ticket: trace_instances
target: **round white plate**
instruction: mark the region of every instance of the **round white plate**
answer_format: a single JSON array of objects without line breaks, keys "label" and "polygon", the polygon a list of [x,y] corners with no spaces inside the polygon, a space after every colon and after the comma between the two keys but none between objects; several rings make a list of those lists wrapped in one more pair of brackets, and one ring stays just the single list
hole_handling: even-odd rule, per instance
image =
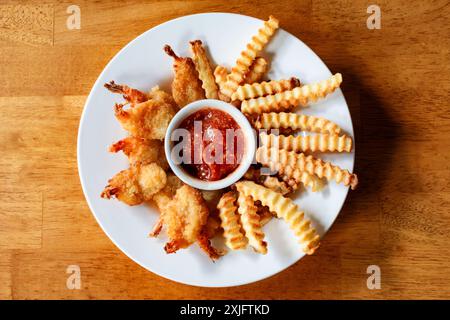
[{"label": "round white plate", "polygon": [[[122,101],[122,97],[107,91],[102,85],[111,80],[143,90],[159,85],[164,89],[169,89],[172,78],[172,59],[163,52],[163,45],[170,44],[178,55],[190,55],[188,41],[200,38],[207,47],[214,63],[232,66],[242,49],[262,25],[262,21],[248,16],[224,13],[205,13],[178,18],[153,28],[133,40],[118,53],[105,68],[94,85],[86,103],[81,119],[78,137],[78,165],[83,190],[90,208],[101,227],[109,237],[126,255],[145,268],[161,276],[179,282],[196,286],[219,287],[241,285],[257,281],[278,273],[296,262],[304,256],[292,232],[283,221],[274,220],[264,227],[268,249],[268,255],[255,254],[251,249],[229,253],[214,263],[195,245],[174,254],[166,254],[163,249],[166,239],[164,235],[159,239],[148,238],[148,234],[159,215],[155,210],[145,205],[132,207],[115,200],[106,200],[99,197],[109,178],[119,171],[128,167],[124,154],[110,154],[107,146],[127,135],[114,117],[113,104]],[[328,78],[332,73],[315,53],[294,36],[280,29],[265,50],[264,55],[270,58],[271,66],[268,78],[279,79],[296,76],[305,84]],[[324,235],[334,222],[346,198],[348,188],[331,181],[323,191],[314,194],[308,190],[298,195],[294,200],[313,220],[320,234]],[[352,122],[347,105],[340,89],[322,101],[302,110],[306,114],[326,117],[341,126],[347,134],[353,136]],[[330,160],[343,168],[353,170],[354,153],[319,155],[325,160]]]}]

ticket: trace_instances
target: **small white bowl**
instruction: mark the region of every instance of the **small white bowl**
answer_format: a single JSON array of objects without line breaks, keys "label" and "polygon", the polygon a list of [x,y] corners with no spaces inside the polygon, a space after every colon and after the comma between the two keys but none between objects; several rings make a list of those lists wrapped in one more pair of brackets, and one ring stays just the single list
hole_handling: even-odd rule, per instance
[{"label": "small white bowl", "polygon": [[[165,137],[165,154],[168,162],[173,172],[185,183],[195,188],[203,190],[217,190],[225,188],[231,185],[240,179],[247,171],[253,161],[256,149],[256,140],[255,133],[248,120],[241,112],[241,111],[232,105],[222,101],[213,99],[206,99],[193,102],[182,108],[172,119],[167,129]],[[205,181],[191,175],[187,172],[179,165],[174,162],[171,155],[173,144],[171,137],[173,131],[178,128],[182,121],[192,114],[204,108],[208,108],[217,109],[226,113],[232,117],[241,128],[244,136],[245,141],[244,154],[241,162],[237,168],[226,177],[220,180],[212,181]]]}]

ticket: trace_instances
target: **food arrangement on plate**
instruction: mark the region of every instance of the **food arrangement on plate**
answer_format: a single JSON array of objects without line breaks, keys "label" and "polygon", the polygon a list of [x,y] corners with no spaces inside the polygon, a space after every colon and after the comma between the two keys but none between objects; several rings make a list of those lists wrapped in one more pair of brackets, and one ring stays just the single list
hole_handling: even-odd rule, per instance
[{"label": "food arrangement on plate", "polygon": [[[269,246],[264,240],[263,226],[273,218],[284,219],[297,237],[301,248],[307,254],[315,253],[320,241],[313,223],[291,198],[307,189],[317,193],[324,186],[324,180],[337,182],[355,189],[358,183],[357,175],[316,157],[317,152],[351,152],[354,141],[336,124],[324,118],[294,113],[295,107],[304,107],[334,92],[342,84],[342,77],[339,73],[317,83],[303,84],[298,78],[264,81],[270,62],[260,56],[264,48],[279,27],[279,21],[271,16],[258,31],[242,52],[231,70],[219,65],[214,69],[201,40],[189,42],[193,57],[179,57],[168,44],[163,50],[173,61],[174,76],[171,95],[156,86],[147,93],[112,81],[104,86],[112,92],[122,94],[125,102],[114,106],[115,116],[129,136],[111,145],[110,152],[123,152],[129,159],[129,168],[118,173],[110,179],[101,196],[108,199],[115,198],[130,206],[153,202],[161,214],[149,236],[157,237],[164,228],[169,239],[164,248],[167,253],[173,253],[197,243],[213,261],[227,252],[212,245],[211,239],[222,236],[227,248],[233,250],[244,249],[249,246],[259,253],[266,254]],[[219,190],[203,190],[195,188],[186,180],[177,176],[173,159],[164,144],[174,133],[167,129],[180,110],[204,99],[220,100],[231,105],[242,113],[257,133],[260,144],[255,153],[255,161],[238,180]],[[245,150],[244,135],[239,133],[240,127],[235,118],[219,108],[209,107],[207,100],[205,106],[186,116],[176,128],[189,134],[180,151],[181,158],[191,160],[181,163],[181,169],[192,177],[192,181],[199,180],[208,183],[224,180],[240,167]],[[238,133],[228,140],[228,129]],[[196,122],[200,123],[200,131],[196,131]],[[201,136],[200,142],[195,138]]]}]

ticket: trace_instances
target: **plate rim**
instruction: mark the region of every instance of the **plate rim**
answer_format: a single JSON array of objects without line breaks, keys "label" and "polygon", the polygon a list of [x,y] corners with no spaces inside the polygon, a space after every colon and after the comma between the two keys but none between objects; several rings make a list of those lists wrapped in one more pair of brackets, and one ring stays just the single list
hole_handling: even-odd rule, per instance
[{"label": "plate rim", "polygon": [[[230,284],[217,285],[199,284],[193,282],[181,280],[176,280],[162,272],[151,270],[142,263],[139,258],[133,257],[117,243],[104,226],[95,212],[85,187],[86,182],[83,177],[80,155],[81,134],[86,115],[87,106],[90,102],[94,88],[96,88],[103,75],[112,63],[117,59],[119,55],[135,42],[149,32],[154,31],[172,22],[186,18],[191,17],[209,15],[229,15],[238,16],[257,21],[262,23],[265,21],[255,17],[242,14],[227,12],[202,12],[200,13],[190,14],[177,17],[163,22],[148,29],[131,40],[118,51],[109,61],[104,67],[93,84],[84,104],[79,123],[77,135],[77,169],[84,197],[93,216],[102,230],[113,244],[126,256],[135,263],[146,270],[163,278],[173,282],[196,287],[215,288],[236,287],[254,283],[270,278],[286,270],[303,259],[305,255],[300,256],[297,260],[285,266],[276,272],[262,277],[256,280],[244,281],[240,281]],[[304,46],[318,59],[331,74],[333,74],[323,60],[305,43],[296,36],[280,27],[285,32],[292,36],[295,41]],[[339,207],[337,215],[333,218],[329,228],[323,232],[322,240],[334,224],[336,220],[341,213],[343,207],[346,202],[350,188],[346,187],[345,196],[342,203]],[[353,140],[356,141],[355,134],[351,112],[344,94],[340,87],[335,91],[340,91],[350,116],[350,120],[349,125],[353,133]],[[353,144],[353,156],[352,163],[349,169],[353,173],[355,163],[356,153],[356,143]]]}]

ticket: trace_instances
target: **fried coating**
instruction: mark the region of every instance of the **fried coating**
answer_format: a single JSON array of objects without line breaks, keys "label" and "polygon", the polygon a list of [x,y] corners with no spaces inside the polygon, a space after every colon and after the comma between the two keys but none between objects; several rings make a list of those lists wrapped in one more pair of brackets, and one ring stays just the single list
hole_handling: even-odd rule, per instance
[{"label": "fried coating", "polygon": [[162,214],[165,206],[172,200],[175,195],[177,190],[183,186],[184,184],[177,176],[172,173],[167,173],[166,185],[161,190],[153,195],[153,200]]},{"label": "fried coating", "polygon": [[322,134],[302,136],[303,135],[294,136],[292,135],[288,136],[263,133],[260,134],[260,141],[262,145],[268,148],[274,147],[284,149],[288,151],[302,152],[309,151],[316,152],[314,151],[327,152],[351,152],[353,142],[351,137],[344,135],[340,136],[336,135]]},{"label": "fried coating", "polygon": [[184,184],[177,176],[172,173],[168,173],[167,175],[165,187],[153,195],[152,200],[156,205],[160,212],[160,216],[149,235],[151,237],[157,237],[163,229],[164,223],[164,214],[166,210],[166,207],[171,201],[175,195],[177,190],[183,186]]},{"label": "fried coating", "polygon": [[170,241],[166,244],[164,248],[167,253],[173,253],[182,248],[186,248],[197,240],[203,227],[206,223],[208,216],[208,210],[200,192],[197,190],[187,185],[184,185],[176,191],[176,193],[172,201],[165,207],[164,218],[164,222]]},{"label": "fried coating", "polygon": [[164,52],[174,59],[173,67],[174,69],[174,78],[172,84],[172,94],[177,105],[181,108],[190,103],[197,100],[205,99],[205,92],[202,87],[202,82],[200,79],[194,63],[191,58],[185,58],[177,56],[170,46],[164,46]]},{"label": "fried coating", "polygon": [[224,95],[231,98],[232,95],[240,84],[243,83],[245,76],[249,71],[249,69],[259,52],[261,52],[265,46],[269,41],[279,26],[279,21],[271,15],[268,21],[265,21],[263,27],[259,29],[257,34],[252,37],[251,41],[247,44],[245,49],[241,53],[230,73],[227,78],[227,80],[222,91]]},{"label": "fried coating", "polygon": [[262,80],[267,72],[269,66],[267,60],[261,57],[256,57],[249,69],[249,72],[245,75],[244,82],[244,83],[251,84],[262,81]]},{"label": "fried coating", "polygon": [[145,139],[130,136],[117,142],[110,146],[109,151],[116,153],[121,151],[127,156],[131,166],[146,165],[154,162],[158,164],[163,170],[167,170],[169,167],[164,151],[164,146],[161,140],[147,140]]},{"label": "fried coating", "polygon": [[202,82],[202,88],[204,89],[206,98],[211,99],[218,99],[218,88],[216,84],[212,68],[209,60],[207,56],[206,51],[202,44],[201,40],[190,41],[191,50],[193,54],[193,60],[200,79]]},{"label": "fried coating", "polygon": [[109,82],[111,83],[105,83],[104,86],[106,88],[110,91],[114,93],[117,93],[122,94],[124,99],[128,102],[132,104],[136,104],[147,101],[148,100],[148,96],[144,93],[136,89],[128,87],[127,85],[122,85],[116,84],[113,80]]},{"label": "fried coating", "polygon": [[268,113],[262,113],[259,118],[255,123],[255,127],[258,129],[288,129],[315,132],[319,133],[340,134],[342,130],[338,125],[324,118],[293,113],[279,112],[281,113],[272,112]]},{"label": "fried coating", "polygon": [[133,136],[143,138],[149,140],[155,139],[159,140],[163,140],[168,126],[172,118],[175,114],[176,110],[172,104],[165,103],[152,99],[138,104],[131,108],[125,110],[123,105],[116,104],[115,109],[115,116],[121,124],[123,128],[129,132]]},{"label": "fried coating", "polygon": [[140,204],[146,201],[151,200],[153,195],[162,189],[166,183],[166,175],[164,170],[155,163],[152,163],[147,165],[129,168],[129,169],[121,171],[108,181],[108,184],[101,194],[101,197],[109,199],[113,197],[131,206]]},{"label": "fried coating", "polygon": [[311,222],[290,198],[287,198],[276,192],[250,181],[241,181],[236,184],[236,187],[239,192],[245,196],[249,196],[256,200],[260,201],[263,206],[267,206],[271,212],[275,212],[277,216],[285,220],[294,232],[298,239],[303,251],[308,255],[313,254],[318,247],[320,238],[315,229],[312,227]]},{"label": "fried coating", "polygon": [[160,89],[159,86],[154,86],[148,93],[148,98],[160,104],[172,105],[172,109],[176,110],[177,109],[177,105],[171,94],[168,93],[163,90]]},{"label": "fried coating", "polygon": [[261,113],[274,111],[275,112],[290,110],[297,106],[307,106],[309,103],[317,101],[319,98],[323,98],[337,89],[342,82],[342,75],[339,72],[328,79],[315,83],[294,88],[294,89],[266,96],[242,101],[241,108],[242,112],[251,114],[256,113],[260,114]]}]

